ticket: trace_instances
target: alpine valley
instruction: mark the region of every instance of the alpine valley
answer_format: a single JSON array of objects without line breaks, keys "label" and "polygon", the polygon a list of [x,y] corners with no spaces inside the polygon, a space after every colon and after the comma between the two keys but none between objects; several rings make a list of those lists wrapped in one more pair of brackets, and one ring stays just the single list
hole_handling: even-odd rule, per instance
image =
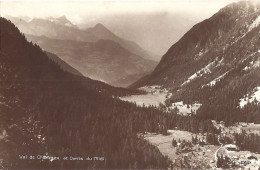
[{"label": "alpine valley", "polygon": [[5,169],[194,169],[260,169],[260,163],[260,23],[260,1],[240,1],[226,6],[209,18],[195,25],[163,55],[158,65],[150,54],[135,43],[121,38],[99,23],[89,29],[80,29],[64,16],[57,18],[6,17],[9,19],[1,17],[0,82],[0,168]]}]

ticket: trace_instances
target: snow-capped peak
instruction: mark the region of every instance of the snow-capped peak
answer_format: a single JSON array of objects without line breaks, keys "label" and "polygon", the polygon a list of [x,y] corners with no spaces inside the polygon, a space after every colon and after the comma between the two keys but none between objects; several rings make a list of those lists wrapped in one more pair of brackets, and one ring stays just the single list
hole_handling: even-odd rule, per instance
[{"label": "snow-capped peak", "polygon": [[71,27],[75,26],[65,17],[67,16],[63,16],[56,18],[52,17],[48,18],[48,20],[54,23],[63,25]]}]

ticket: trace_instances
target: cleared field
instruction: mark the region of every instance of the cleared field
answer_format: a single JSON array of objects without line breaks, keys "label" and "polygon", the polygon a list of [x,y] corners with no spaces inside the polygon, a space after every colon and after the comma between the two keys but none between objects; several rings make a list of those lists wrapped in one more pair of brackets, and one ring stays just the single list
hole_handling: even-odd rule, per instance
[{"label": "cleared field", "polygon": [[137,95],[126,96],[120,97],[118,98],[124,101],[129,101],[127,102],[135,103],[140,106],[144,105],[147,106],[156,106],[158,107],[160,103],[165,104],[165,101],[169,95],[170,95],[166,89],[162,89],[158,86],[146,86],[139,88],[139,89],[147,92],[147,94]]},{"label": "cleared field", "polygon": [[160,151],[162,154],[167,156],[172,160],[176,159],[177,158],[176,153],[176,148],[172,146],[172,141],[173,137],[174,136],[170,135],[165,136],[160,134],[156,135],[154,135],[148,134],[150,135],[145,135],[144,138],[149,141],[149,142],[155,146],[157,146]]},{"label": "cleared field", "polygon": [[245,123],[241,122],[237,124],[232,126],[226,127],[222,124],[220,123],[215,122],[217,121],[212,120],[213,125],[217,128],[221,128],[223,134],[224,133],[229,134],[233,134],[234,132],[239,133],[241,133],[243,129],[244,131],[245,129],[246,133],[251,133],[260,134],[260,124],[249,123]]},{"label": "cleared field", "polygon": [[249,124],[245,127],[240,127],[244,130],[249,131],[251,132],[260,134],[260,124],[255,124],[251,123]]},{"label": "cleared field", "polygon": [[181,100],[181,102],[172,103],[172,106],[168,108],[172,109],[176,108],[178,109],[178,113],[184,115],[190,114],[192,113],[196,114],[197,110],[201,107],[202,104],[197,103],[189,105],[188,104],[184,104]]},{"label": "cleared field", "polygon": [[177,142],[179,139],[182,140],[191,141],[193,135],[196,135],[191,133],[190,132],[177,130],[168,130],[169,135],[164,136],[166,135],[159,134],[155,135],[149,134],[144,135],[144,138],[150,142],[152,144],[158,147],[162,154],[166,155],[172,160],[174,160],[176,157],[176,147],[173,147],[172,145],[172,141],[174,138]]},{"label": "cleared field", "polygon": [[[169,135],[165,136],[160,134],[145,134],[144,137],[147,140],[152,144],[158,147],[158,148],[163,155],[168,156],[173,163],[175,168],[180,168],[181,166],[185,166],[182,168],[202,169],[200,168],[206,169],[210,169],[215,167],[215,163],[211,161],[214,160],[214,156],[215,152],[219,147],[219,146],[210,145],[206,145],[203,147],[196,145],[194,145],[191,149],[191,151],[185,152],[176,152],[178,148],[179,147],[173,147],[172,144],[172,139],[175,139],[176,141],[181,140],[191,141],[193,135],[194,136],[196,135],[195,134],[186,131],[174,130],[168,130]],[[202,137],[201,135],[197,135],[200,139]]]}]

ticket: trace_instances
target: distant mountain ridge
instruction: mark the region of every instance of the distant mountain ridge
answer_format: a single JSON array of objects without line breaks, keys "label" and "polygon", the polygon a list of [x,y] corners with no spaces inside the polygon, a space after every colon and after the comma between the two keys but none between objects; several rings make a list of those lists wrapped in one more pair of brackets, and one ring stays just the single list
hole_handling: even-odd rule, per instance
[{"label": "distant mountain ridge", "polygon": [[20,30],[26,34],[28,34],[40,36],[44,35],[50,38],[66,40],[72,40],[88,42],[95,42],[101,39],[105,39],[112,40],[118,43],[128,50],[135,54],[140,56],[146,59],[151,59],[147,51],[143,49],[135,43],[121,38],[117,36],[100,23],[96,24],[94,27],[83,30],[80,30],[77,26],[73,24],[64,16],[58,17],[59,18],[50,17],[45,19],[41,18],[34,18],[30,20],[26,19],[27,21],[23,20],[23,18],[9,16],[8,19],[10,19]]},{"label": "distant mountain ridge", "polygon": [[40,82],[45,83],[51,82],[55,83],[64,82],[75,82],[76,86],[82,87],[91,91],[97,94],[102,93],[110,95],[112,94],[114,95],[119,93],[126,94],[131,91],[126,89],[120,88],[116,88],[102,82],[85,77],[80,73],[62,60],[57,56],[49,52],[44,51],[37,45],[27,41],[27,39],[15,26],[12,22],[4,18],[0,17],[1,27],[1,49],[0,53],[1,65],[1,80],[9,82],[15,81],[19,86],[19,82]]},{"label": "distant mountain ridge", "polygon": [[[102,39],[96,42],[84,42],[69,40],[64,40],[52,39],[44,36],[40,36],[26,35],[29,40],[41,46],[44,50],[49,51],[56,54],[63,60],[68,63],[73,67],[83,74],[84,76],[99,80],[113,84],[112,82],[117,82],[116,85],[119,86],[127,86],[141,77],[140,76],[133,76],[149,72],[153,68],[155,67],[157,63],[153,61],[144,59],[132,53],[124,48],[119,44],[114,41],[110,40],[104,40]],[[120,84],[119,80],[127,78],[128,76],[133,77],[128,79],[128,83],[124,80]]]},{"label": "distant mountain ridge", "polygon": [[[100,23],[93,27],[85,30],[80,30],[77,26],[73,24],[64,16],[58,18],[50,17],[45,19],[39,18],[28,19],[28,18],[21,19],[14,17],[9,17],[16,25],[27,37],[31,41],[40,45],[45,50],[55,54],[63,60],[83,74],[85,76],[98,80],[110,83],[116,82],[116,86],[122,86],[126,87],[141,77],[135,75],[142,75],[146,74],[154,69],[157,63],[158,62],[148,59],[151,58],[148,53],[135,43],[121,38],[117,36]],[[127,76],[131,76],[131,78],[127,78]],[[121,79],[123,82],[119,83]]]}]

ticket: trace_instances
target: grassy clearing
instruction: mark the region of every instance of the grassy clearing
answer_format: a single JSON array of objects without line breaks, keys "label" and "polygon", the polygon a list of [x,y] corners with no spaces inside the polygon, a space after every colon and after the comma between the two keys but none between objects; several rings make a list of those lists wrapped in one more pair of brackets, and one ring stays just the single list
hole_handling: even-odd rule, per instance
[{"label": "grassy clearing", "polygon": [[[175,139],[176,141],[181,140],[191,141],[192,137],[193,136],[197,135],[186,131],[174,130],[168,130],[169,134],[169,135],[165,136],[160,134],[151,134],[149,133],[144,135],[144,138],[150,142],[152,144],[158,147],[158,148],[163,155],[168,156],[173,163],[175,167],[175,168],[183,166],[183,168],[194,169],[194,168],[203,169],[209,169],[214,168],[215,164],[215,163],[210,161],[214,160],[214,155],[215,151],[219,148],[219,146],[209,145],[202,146],[194,145],[193,146],[189,152],[184,152],[178,153],[176,152],[178,148],[179,147],[173,147],[172,144],[172,139]],[[202,135],[198,135],[197,134],[198,138],[202,138]]]},{"label": "grassy clearing", "polygon": [[212,122],[215,127],[217,128],[221,128],[223,134],[224,133],[229,134],[233,134],[234,132],[237,133],[241,133],[243,129],[247,133],[251,133],[260,134],[260,124],[248,123],[243,123],[241,122],[236,124],[232,126],[226,127],[224,125],[213,120]]}]

